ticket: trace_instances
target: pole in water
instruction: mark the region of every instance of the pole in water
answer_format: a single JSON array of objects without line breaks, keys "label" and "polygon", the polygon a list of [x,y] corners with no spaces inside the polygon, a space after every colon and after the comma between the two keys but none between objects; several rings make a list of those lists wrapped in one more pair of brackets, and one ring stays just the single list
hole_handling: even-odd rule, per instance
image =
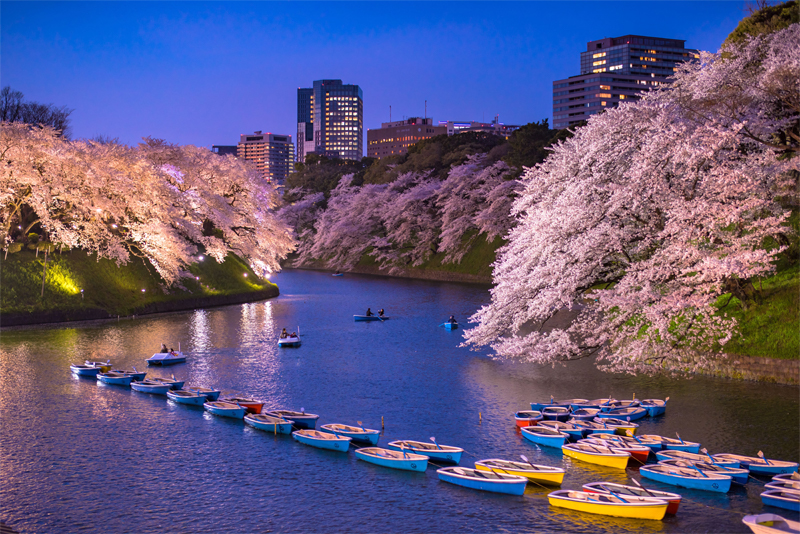
[{"label": "pole in water", "polygon": [[381,427],[382,429],[386,428],[384,426],[384,418],[385,417],[381,416]]},{"label": "pole in water", "polygon": [[483,413],[479,412],[479,424],[482,424],[482,414]]}]

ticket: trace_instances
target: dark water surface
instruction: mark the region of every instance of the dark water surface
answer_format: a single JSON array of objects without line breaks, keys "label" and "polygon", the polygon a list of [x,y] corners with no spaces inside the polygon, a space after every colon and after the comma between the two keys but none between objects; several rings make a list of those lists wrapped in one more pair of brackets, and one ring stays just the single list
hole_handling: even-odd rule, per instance
[{"label": "dark water surface", "polygon": [[[560,450],[540,450],[516,433],[512,413],[539,399],[584,397],[671,398],[666,415],[654,421],[644,418],[640,433],[679,434],[716,452],[732,452],[798,461],[800,405],[798,388],[700,378],[680,380],[602,374],[587,361],[556,368],[494,361],[482,354],[457,347],[462,334],[436,327],[452,313],[463,320],[489,299],[486,287],[350,275],[336,279],[325,273],[289,271],[273,277],[283,294],[272,301],[111,322],[7,330],[0,332],[0,519],[21,532],[580,532],[747,532],[742,515],[767,511],[797,518],[795,513],[763,508],[759,496],[763,482],[752,481],[726,495],[678,489],[685,496],[678,515],[661,522],[614,519],[550,508],[546,490],[530,485],[523,498],[478,492],[439,482],[433,465],[424,473],[406,473],[358,462],[353,455],[305,447],[286,435],[276,436],[160,398],[70,375],[69,364],[89,359],[111,360],[118,367],[142,369],[162,342],[183,348],[190,361],[167,369],[147,369],[154,377],[174,375],[190,384],[212,385],[226,393],[263,398],[271,408],[301,409],[321,415],[319,424],[363,422],[366,427],[385,428],[380,445],[396,439],[436,440],[466,449],[462,466],[483,458],[517,459],[524,453],[534,462],[566,467],[564,488],[575,489],[590,481],[624,482],[639,475],[634,467],[624,473],[562,458]],[[283,326],[304,334],[302,348],[277,350],[276,336]],[[385,308],[392,319],[383,323],[354,323],[352,317],[368,308]]]}]

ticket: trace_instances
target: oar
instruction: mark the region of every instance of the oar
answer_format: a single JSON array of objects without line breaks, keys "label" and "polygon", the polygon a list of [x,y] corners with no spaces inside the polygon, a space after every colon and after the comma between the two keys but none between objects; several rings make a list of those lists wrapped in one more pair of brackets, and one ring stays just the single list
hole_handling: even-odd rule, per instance
[{"label": "oar", "polygon": [[622,502],[627,504],[629,502],[606,486],[601,484],[600,487],[612,494],[614,496],[621,500]]},{"label": "oar", "polygon": [[436,441],[434,437],[430,437],[430,440],[436,445],[439,450],[442,450],[438,443]]},{"label": "oar", "polygon": [[631,479],[634,483],[636,485],[642,489],[649,495],[653,497],[655,497],[655,495],[651,493],[648,489],[641,485],[637,480],[633,479]]},{"label": "oar", "polygon": [[357,423],[361,428],[364,432],[367,432],[365,428],[364,429],[362,421],[357,421]]},{"label": "oar", "polygon": [[682,445],[685,445],[685,443],[683,439],[682,439],[678,433],[677,431],[676,434],[676,435],[681,442]]},{"label": "oar", "polygon": [[711,460],[712,464],[717,465],[718,465],[716,461],[708,452],[706,448],[704,448],[700,450],[703,453]]},{"label": "oar", "polygon": [[708,476],[693,463],[690,465],[696,470],[704,477],[708,478]]},{"label": "oar", "polygon": [[767,465],[773,465],[768,461],[770,460],[766,459],[762,451],[759,451],[757,455],[758,455],[758,457],[765,461]]},{"label": "oar", "polygon": [[407,455],[405,451],[405,447],[403,442],[401,442],[400,445],[401,451],[403,455],[404,458],[407,458]]},{"label": "oar", "polygon": [[524,461],[526,462],[533,467],[538,470],[534,464],[524,455],[520,455],[520,458]]}]

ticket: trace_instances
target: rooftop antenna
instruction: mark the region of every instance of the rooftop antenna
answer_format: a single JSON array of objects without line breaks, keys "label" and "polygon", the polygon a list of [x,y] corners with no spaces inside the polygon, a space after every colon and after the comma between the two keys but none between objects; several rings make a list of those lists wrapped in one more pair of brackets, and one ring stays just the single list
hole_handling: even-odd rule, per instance
[{"label": "rooftop antenna", "polygon": [[427,100],[425,100],[425,112],[424,119],[427,119]]},{"label": "rooftop antenna", "polygon": [[392,106],[390,104],[389,108],[390,114],[390,121],[389,121],[390,123],[392,119],[391,118],[391,110]]}]

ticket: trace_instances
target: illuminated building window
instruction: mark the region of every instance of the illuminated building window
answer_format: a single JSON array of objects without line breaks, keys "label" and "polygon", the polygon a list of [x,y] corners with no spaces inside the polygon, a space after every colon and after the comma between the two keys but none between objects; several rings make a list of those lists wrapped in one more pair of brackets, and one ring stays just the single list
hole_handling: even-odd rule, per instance
[{"label": "illuminated building window", "polygon": [[593,58],[605,57],[606,56],[606,52],[601,52],[603,53],[597,53],[593,54]]},{"label": "illuminated building window", "polygon": [[603,65],[606,64],[606,60],[601,60],[599,61],[595,61],[593,62],[593,66]]},{"label": "illuminated building window", "polygon": [[600,85],[600,89],[605,90],[610,90],[611,88],[610,86],[604,85]]}]

